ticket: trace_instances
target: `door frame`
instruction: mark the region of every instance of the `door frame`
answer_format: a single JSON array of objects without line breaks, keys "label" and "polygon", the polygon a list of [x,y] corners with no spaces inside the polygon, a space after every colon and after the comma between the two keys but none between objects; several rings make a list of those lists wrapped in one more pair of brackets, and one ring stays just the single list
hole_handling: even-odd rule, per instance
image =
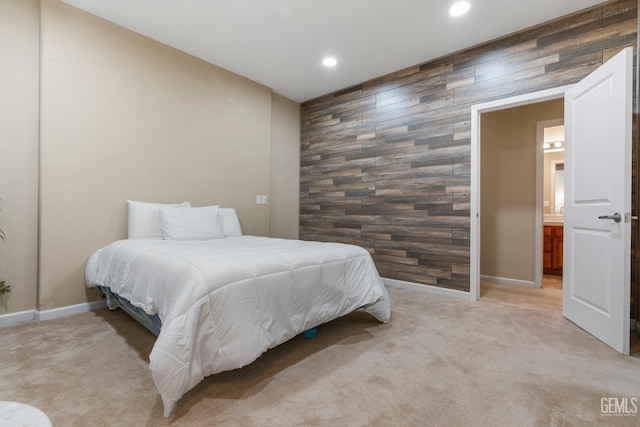
[{"label": "door frame", "polygon": [[[481,134],[480,124],[481,120],[481,114],[547,101],[564,98],[564,93],[573,85],[567,85],[549,89],[478,104],[471,107],[471,184],[470,191],[471,195],[470,208],[470,284],[469,300],[475,301],[480,298],[480,230],[481,218],[480,209],[481,191],[480,180],[481,166],[480,162]],[[540,209],[540,225],[542,222],[542,214]]]},{"label": "door frame", "polygon": [[[535,288],[542,288],[543,280],[543,254],[544,208],[544,183],[547,178],[544,175],[544,132],[544,128],[564,125],[564,115],[563,117],[554,119],[538,121],[536,123],[536,192],[535,255],[534,265],[535,271]],[[554,183],[555,175],[553,172],[553,165],[551,176],[549,180],[550,188],[554,188]],[[554,197],[550,197],[550,203],[552,199],[555,208],[555,201]],[[553,160],[552,165],[559,161]]]}]

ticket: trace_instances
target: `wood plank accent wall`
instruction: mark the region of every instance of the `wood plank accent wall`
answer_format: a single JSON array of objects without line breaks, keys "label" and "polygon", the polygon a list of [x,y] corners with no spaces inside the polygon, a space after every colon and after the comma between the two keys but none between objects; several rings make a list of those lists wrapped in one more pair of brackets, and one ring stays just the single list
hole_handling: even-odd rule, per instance
[{"label": "wood plank accent wall", "polygon": [[371,252],[382,277],[469,291],[470,241],[470,112],[471,105],[577,82],[626,46],[636,46],[638,1],[622,0],[605,4],[499,40],[393,73],[348,89],[303,103],[301,109],[301,152],[300,239],[359,244]]}]

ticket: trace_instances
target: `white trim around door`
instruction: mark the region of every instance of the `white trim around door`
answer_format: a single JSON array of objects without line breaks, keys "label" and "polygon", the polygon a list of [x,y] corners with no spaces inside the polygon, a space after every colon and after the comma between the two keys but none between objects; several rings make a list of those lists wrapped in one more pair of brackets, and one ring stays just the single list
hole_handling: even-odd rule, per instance
[{"label": "white trim around door", "polygon": [[480,134],[481,114],[516,107],[563,98],[565,92],[571,85],[559,87],[479,104],[471,107],[471,207],[470,211],[471,217],[470,229],[471,233],[470,252],[470,288],[469,299],[473,301],[478,300],[480,295],[480,221],[481,217],[480,206],[480,149],[481,145]]}]

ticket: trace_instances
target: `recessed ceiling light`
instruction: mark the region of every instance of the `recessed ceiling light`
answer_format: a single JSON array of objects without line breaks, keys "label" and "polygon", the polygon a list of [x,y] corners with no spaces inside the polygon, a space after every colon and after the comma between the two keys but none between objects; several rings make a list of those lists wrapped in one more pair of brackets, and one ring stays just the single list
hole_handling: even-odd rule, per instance
[{"label": "recessed ceiling light", "polygon": [[452,5],[449,11],[450,15],[455,16],[460,16],[466,13],[470,8],[470,3],[466,1],[461,1]]},{"label": "recessed ceiling light", "polygon": [[335,58],[331,57],[327,57],[322,60],[323,65],[327,67],[332,67],[336,65],[337,64],[337,60]]}]

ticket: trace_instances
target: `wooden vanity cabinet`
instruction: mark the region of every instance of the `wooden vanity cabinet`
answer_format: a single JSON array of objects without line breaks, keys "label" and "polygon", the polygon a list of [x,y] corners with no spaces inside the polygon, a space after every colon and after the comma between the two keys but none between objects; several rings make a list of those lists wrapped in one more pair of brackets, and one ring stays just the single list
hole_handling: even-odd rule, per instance
[{"label": "wooden vanity cabinet", "polygon": [[563,226],[559,225],[545,225],[544,230],[543,247],[544,245],[543,266],[543,273],[545,274],[562,276],[563,270]]}]

